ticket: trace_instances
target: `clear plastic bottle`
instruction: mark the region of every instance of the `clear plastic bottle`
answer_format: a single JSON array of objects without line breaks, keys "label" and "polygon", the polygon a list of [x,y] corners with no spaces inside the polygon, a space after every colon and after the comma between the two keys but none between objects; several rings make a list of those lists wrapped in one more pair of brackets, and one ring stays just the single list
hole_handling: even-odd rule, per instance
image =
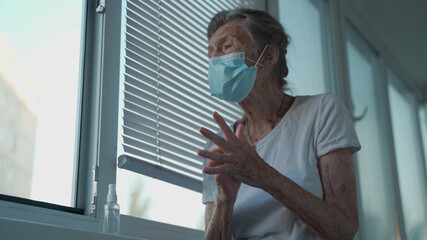
[{"label": "clear plastic bottle", "polygon": [[120,207],[118,203],[117,202],[117,196],[115,186],[115,184],[109,184],[109,186],[107,198],[107,202],[104,207],[104,211],[103,232],[106,233],[115,234],[119,234],[120,222]]}]

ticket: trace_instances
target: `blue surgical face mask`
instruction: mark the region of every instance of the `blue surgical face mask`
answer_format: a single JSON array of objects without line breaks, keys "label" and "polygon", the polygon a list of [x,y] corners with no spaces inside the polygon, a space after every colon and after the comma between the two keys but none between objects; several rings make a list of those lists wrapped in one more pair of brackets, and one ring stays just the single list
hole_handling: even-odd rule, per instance
[{"label": "blue surgical face mask", "polygon": [[[209,58],[209,65],[208,82],[210,87],[211,95],[219,99],[232,102],[239,102],[245,99],[249,94],[254,84],[256,78],[257,68],[258,63],[266,49],[268,45],[267,44],[257,61],[254,61],[245,57],[244,52],[238,52],[216,57]],[[245,64],[245,59],[257,63],[253,66],[249,67]]]}]

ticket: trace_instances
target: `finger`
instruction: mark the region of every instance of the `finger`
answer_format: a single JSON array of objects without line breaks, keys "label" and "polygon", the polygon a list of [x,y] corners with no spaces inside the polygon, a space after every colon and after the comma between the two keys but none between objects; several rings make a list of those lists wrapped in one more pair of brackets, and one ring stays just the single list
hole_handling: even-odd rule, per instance
[{"label": "finger", "polygon": [[209,167],[213,167],[225,164],[224,162],[218,162],[216,161],[211,159],[207,159],[207,163],[206,166]]},{"label": "finger", "polygon": [[212,160],[220,162],[232,163],[232,159],[228,156],[221,153],[216,152],[212,152],[203,150],[199,150],[197,153],[199,156]]},{"label": "finger", "polygon": [[222,152],[220,148],[215,144],[213,144],[209,147],[208,151],[215,152]]},{"label": "finger", "polygon": [[211,167],[204,167],[203,169],[203,173],[208,174],[218,174],[222,173],[229,174],[233,174],[234,170],[232,169],[230,165],[219,165],[221,166]]},{"label": "finger", "polygon": [[[244,129],[244,124],[239,124],[238,128],[236,130],[236,135],[239,140],[245,143],[248,143],[249,145],[248,139],[244,136],[244,132],[243,127]],[[256,149],[256,145],[255,144],[251,144],[252,147]]]},{"label": "finger", "polygon": [[214,112],[213,115],[213,117],[216,123],[217,123],[221,130],[224,134],[226,140],[232,142],[236,140],[236,138],[234,134],[233,133],[230,128],[222,117],[216,112]]},{"label": "finger", "polygon": [[199,130],[201,134],[215,144],[222,150],[225,152],[230,150],[230,147],[228,142],[223,138],[219,136],[211,131],[203,127]]},{"label": "finger", "polygon": [[244,129],[244,124],[239,124],[236,130],[236,135],[239,140],[244,143],[248,143],[248,142],[245,136],[244,137],[243,127]]}]

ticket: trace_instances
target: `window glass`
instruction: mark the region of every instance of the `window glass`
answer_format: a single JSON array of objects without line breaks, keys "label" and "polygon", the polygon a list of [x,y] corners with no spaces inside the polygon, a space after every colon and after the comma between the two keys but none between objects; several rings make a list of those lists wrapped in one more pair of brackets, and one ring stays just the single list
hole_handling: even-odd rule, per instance
[{"label": "window glass", "polygon": [[204,230],[204,206],[201,200],[201,194],[197,192],[172,184],[150,177],[139,174],[129,171],[119,169],[118,174],[118,182],[119,188],[117,188],[118,200],[121,207],[121,213],[132,216],[151,220],[195,229]]},{"label": "window glass", "polygon": [[348,58],[350,83],[352,100],[354,107],[353,114],[357,117],[364,117],[355,122],[355,128],[363,149],[356,154],[356,159],[355,164],[358,175],[359,199],[359,212],[360,226],[359,234],[362,235],[362,239],[395,239],[394,232],[394,220],[392,209],[390,178],[388,174],[387,154],[386,147],[387,141],[384,141],[383,118],[381,109],[384,107],[379,104],[379,98],[381,95],[380,77],[377,56],[367,43],[350,24],[347,24],[346,33],[347,41],[346,45]]},{"label": "window glass", "polygon": [[319,1],[303,0],[297,1],[289,0],[279,1],[279,19],[287,32],[290,36],[290,43],[287,50],[287,62],[289,70],[289,74],[286,78],[289,84],[289,90],[295,95],[317,94],[332,90],[327,88],[328,84],[332,81],[331,69],[332,63],[330,59],[331,53],[330,54],[329,29],[329,15],[326,1]]},{"label": "window glass", "polygon": [[405,228],[407,239],[427,239],[426,198],[426,182],[423,165],[421,147],[416,118],[416,114],[412,95],[406,90],[398,76],[388,67],[387,71],[389,100],[391,113],[395,151],[399,184],[404,221]]},{"label": "window glass", "polygon": [[82,1],[28,0],[20,1],[0,1],[0,112],[0,155],[2,159],[2,171],[0,171],[0,194],[30,199],[73,207],[74,203],[75,159],[76,117],[78,106],[79,63],[82,11]]}]

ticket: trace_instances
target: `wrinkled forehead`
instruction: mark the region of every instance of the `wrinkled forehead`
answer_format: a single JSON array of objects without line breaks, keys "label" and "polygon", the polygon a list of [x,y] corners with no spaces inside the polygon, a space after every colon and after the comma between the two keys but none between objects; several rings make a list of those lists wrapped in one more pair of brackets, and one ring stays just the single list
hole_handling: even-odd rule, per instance
[{"label": "wrinkled forehead", "polygon": [[251,41],[251,39],[249,35],[244,28],[243,24],[243,20],[239,19],[238,20],[234,20],[223,25],[216,30],[209,40],[209,47],[212,47],[228,39],[234,39],[240,42],[246,42]]}]

